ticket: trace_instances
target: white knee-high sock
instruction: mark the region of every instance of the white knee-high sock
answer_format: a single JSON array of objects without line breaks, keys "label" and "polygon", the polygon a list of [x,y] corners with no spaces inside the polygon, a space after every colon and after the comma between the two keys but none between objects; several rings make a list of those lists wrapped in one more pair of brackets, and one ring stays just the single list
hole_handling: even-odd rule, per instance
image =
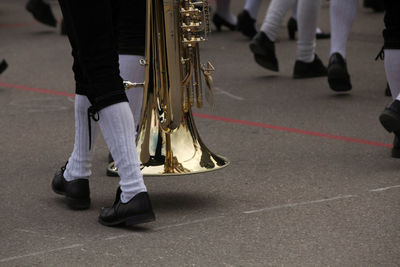
[{"label": "white knee-high sock", "polygon": [[272,0],[268,8],[265,18],[261,27],[261,31],[265,33],[271,41],[276,41],[276,38],[277,32],[280,26],[285,15],[292,6],[294,4],[295,0]]},{"label": "white knee-high sock", "polygon": [[261,0],[246,0],[245,4],[244,9],[248,11],[249,14],[255,21],[257,18],[258,11],[261,3]]},{"label": "white knee-high sock", "polygon": [[[295,19],[297,22],[297,8],[298,0],[296,0],[296,1],[292,8],[292,13],[291,17]],[[322,30],[318,27],[317,27],[315,32],[317,33],[315,34],[322,33]]]},{"label": "white knee-high sock", "polygon": [[384,52],[385,54],[384,63],[386,75],[392,95],[393,100],[400,100],[400,50],[396,49],[385,49]]},{"label": "white knee-high sock", "polygon": [[230,7],[230,0],[216,0],[217,8],[216,13],[228,22],[235,25],[237,24],[237,20],[236,16],[232,14]]},{"label": "white knee-high sock", "polygon": [[108,147],[115,161],[115,164],[118,168],[118,173],[120,177],[120,186],[122,191],[121,200],[124,204],[127,202],[138,193],[147,191],[140,169],[135,142],[135,125],[132,113],[127,102],[122,102],[109,106],[108,106],[99,111],[99,119],[98,123]]},{"label": "white knee-high sock", "polygon": [[336,52],[340,53],[345,59],[346,55],[346,46],[349,34],[356,15],[358,0],[330,0],[330,19],[331,35],[330,44],[331,42],[330,55]]},{"label": "white knee-high sock", "polygon": [[320,0],[299,0],[298,5],[298,30],[299,34],[297,44],[297,60],[305,62],[312,62],[314,59],[316,40],[315,31],[317,24],[319,16],[320,6]]},{"label": "white knee-high sock", "polygon": [[[92,151],[94,142],[98,132],[98,127],[97,123],[91,119],[91,145],[89,139],[88,110],[91,104],[86,96],[77,94],[75,97],[75,139],[74,148],[72,153],[69,159],[64,173],[64,177],[67,181],[71,181],[77,179],[87,179],[91,174],[91,151]],[[91,148],[89,151],[89,146]]]},{"label": "white knee-high sock", "polygon": [[[140,60],[145,58],[143,56],[133,55],[119,55],[120,74],[123,80],[127,80],[131,82],[136,82],[140,83],[144,81],[145,77],[145,67],[139,64]],[[135,124],[136,122],[135,129],[136,129],[140,120],[143,96],[143,88],[141,87],[131,88],[125,92],[128,98],[130,107],[134,118]]]}]

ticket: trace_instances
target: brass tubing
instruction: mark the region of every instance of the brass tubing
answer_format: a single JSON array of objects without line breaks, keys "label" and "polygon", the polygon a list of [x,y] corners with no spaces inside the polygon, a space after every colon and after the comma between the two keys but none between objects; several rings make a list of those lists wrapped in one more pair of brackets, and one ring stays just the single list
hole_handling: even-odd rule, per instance
[{"label": "brass tubing", "polygon": [[190,59],[190,63],[187,67],[190,75],[188,80],[189,86],[186,87],[188,92],[188,99],[190,109],[194,104],[194,91],[192,75],[193,73],[193,61],[192,63],[193,57],[193,47],[188,47],[188,58]]},{"label": "brass tubing", "polygon": [[199,46],[197,43],[194,48],[195,52],[195,54],[193,58],[194,72],[194,86],[196,93],[196,98],[197,106],[198,108],[202,108],[203,106],[202,83],[201,82],[200,66],[199,57],[200,59],[199,50]]},{"label": "brass tubing", "polygon": [[174,173],[173,154],[171,147],[171,137],[169,133],[165,134],[166,140],[166,156],[164,165],[164,169],[165,173]]}]

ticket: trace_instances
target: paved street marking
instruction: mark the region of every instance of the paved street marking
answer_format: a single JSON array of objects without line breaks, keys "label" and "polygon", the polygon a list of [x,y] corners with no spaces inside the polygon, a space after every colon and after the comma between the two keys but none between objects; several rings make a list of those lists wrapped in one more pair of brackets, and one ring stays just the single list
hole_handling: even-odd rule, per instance
[{"label": "paved street marking", "polygon": [[296,203],[292,203],[281,205],[269,207],[264,208],[255,210],[245,211],[242,213],[249,214],[261,212],[273,210],[277,209],[288,208],[304,205],[319,203],[337,200],[352,198],[354,198],[359,197],[356,195],[340,195],[335,197],[329,198],[316,200],[303,202]]},{"label": "paved street marking", "polygon": [[[220,219],[226,216],[218,216],[216,217],[211,217],[203,219],[196,220],[192,221],[187,221],[189,222],[175,224],[162,226],[157,228],[154,228],[153,231],[159,231],[175,227],[184,226],[188,225],[195,224],[212,220]],[[112,240],[129,237],[131,236],[140,235],[139,233],[128,233],[130,234],[126,234],[115,236],[110,237],[103,239],[106,240]]]},{"label": "paved street marking", "polygon": [[222,94],[234,99],[237,100],[243,101],[244,99],[243,97],[237,96],[228,92],[228,91],[223,90],[218,87],[214,87],[215,93],[218,94]]},{"label": "paved street marking", "polygon": [[48,238],[52,238],[62,240],[66,239],[64,238],[66,237],[62,237],[50,235],[42,234],[38,232],[30,230],[25,229],[21,229],[18,228],[14,230],[20,232],[28,233],[36,235],[40,235],[40,236]]},{"label": "paved street marking", "polygon": [[379,192],[388,190],[396,188],[400,188],[400,185],[393,185],[395,186],[383,187],[385,188],[380,188],[369,190],[369,192]]},{"label": "paved street marking", "polygon": [[27,257],[40,255],[49,253],[59,251],[81,247],[84,245],[82,244],[75,244],[70,246],[58,248],[50,250],[36,252],[12,257],[0,259],[0,263],[19,259]]}]

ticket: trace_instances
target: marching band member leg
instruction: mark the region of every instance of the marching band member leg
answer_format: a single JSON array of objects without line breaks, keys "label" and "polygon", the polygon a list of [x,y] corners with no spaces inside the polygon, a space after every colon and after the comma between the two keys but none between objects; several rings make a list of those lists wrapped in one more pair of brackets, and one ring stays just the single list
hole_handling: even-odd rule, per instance
[{"label": "marching band member leg", "polygon": [[[87,111],[87,115],[97,121],[108,146],[119,168],[120,186],[117,191],[116,199],[113,205],[102,209],[99,216],[99,222],[109,226],[123,224],[131,225],[150,221],[155,219],[149,197],[140,172],[135,145],[135,127],[133,116],[128,104],[123,85],[119,72],[116,32],[118,25],[119,1],[101,1],[89,0],[85,1],[59,0],[66,25],[69,39],[72,47],[74,60],[74,71],[78,94],[86,95],[91,105]],[[75,204],[86,204],[89,197],[88,183],[77,183],[88,179],[73,179],[77,177],[68,177],[73,181],[67,181],[64,176],[65,171],[61,170],[54,178],[52,183],[54,191],[65,195],[67,200],[72,197]],[[74,165],[67,165],[65,169],[72,168],[69,172],[74,173]],[[88,123],[88,132],[93,127]],[[90,153],[84,155],[89,158]],[[88,204],[82,208],[89,208]],[[83,124],[79,119],[77,123]],[[73,209],[77,206],[69,206]],[[78,134],[78,138],[83,138]]]},{"label": "marching band member leg", "polygon": [[[130,1],[132,0],[123,0],[122,3],[121,16],[119,26],[118,47],[120,71],[120,74],[123,80],[140,83],[144,81],[145,77],[145,68],[139,61],[144,59],[145,51],[145,39],[146,17],[146,0]],[[126,93],[133,115],[137,129],[140,119],[143,95],[143,87],[135,87],[126,91]],[[138,11],[133,16],[132,10]]]},{"label": "marching band member leg", "polygon": [[[287,23],[287,26],[289,38],[291,40],[295,40],[295,34],[298,29],[297,24],[297,8],[298,0],[296,0],[296,1],[292,8],[292,14],[290,18]],[[323,32],[319,27],[317,27],[315,32],[317,40],[318,39],[325,39],[330,38],[330,34],[328,33]]]},{"label": "marching band member leg", "polygon": [[242,12],[238,14],[237,19],[237,29],[244,35],[250,38],[252,38],[257,34],[256,25],[256,21],[258,12],[261,2],[261,0],[246,0],[244,8]]},{"label": "marching band member leg", "polygon": [[[123,55],[119,54],[119,60],[121,75],[121,77],[125,80],[136,82],[142,82],[144,79],[145,73],[145,67],[140,64],[139,61],[144,59],[144,56],[138,55]],[[143,87],[136,87],[130,89],[126,91],[126,93],[133,116],[136,124],[134,129],[137,129],[140,119],[142,103],[143,95]]]},{"label": "marching band member leg", "polygon": [[277,32],[282,22],[283,18],[286,13],[291,7],[295,0],[272,0],[269,6],[264,20],[260,30],[253,38],[250,44],[250,48],[253,53],[256,62],[263,67],[273,71],[279,71],[278,62],[275,53],[275,43]]},{"label": "marching band member leg", "polygon": [[346,47],[349,34],[356,15],[358,0],[348,0],[344,1],[340,0],[332,0],[330,4],[330,14],[331,36],[331,42],[330,55],[328,67],[328,83],[331,89],[335,91],[349,91],[352,87],[349,74],[347,69],[346,56]]},{"label": "marching band member leg", "polygon": [[393,101],[389,106],[384,109],[379,118],[381,123],[386,130],[395,134],[393,144],[392,153],[392,157],[396,158],[400,158],[400,82],[400,75],[399,77],[400,69],[400,19],[398,15],[400,11],[400,2],[393,0],[384,0],[385,10],[385,15],[384,19],[385,25],[385,30],[383,31],[384,43],[384,61],[386,76],[392,95]]},{"label": "marching band member leg", "polygon": [[[320,1],[308,0],[300,0],[298,4],[299,30],[299,39],[297,43],[297,59],[295,63],[293,75],[294,78],[307,78],[325,76],[326,70],[321,61],[315,54],[315,30],[320,8]],[[250,44],[250,48],[254,55],[256,62],[263,67],[273,71],[279,71],[278,62],[275,53],[275,43],[277,32],[287,11],[292,7],[295,2],[294,0],[272,0],[269,7],[264,21],[261,27],[261,31],[257,33]]]},{"label": "marching band member leg", "polygon": [[326,76],[327,72],[326,68],[315,53],[316,40],[315,31],[318,20],[320,8],[320,0],[299,0],[298,5],[298,16],[299,38],[297,42],[297,59],[295,63],[293,75],[294,78],[309,78]]}]

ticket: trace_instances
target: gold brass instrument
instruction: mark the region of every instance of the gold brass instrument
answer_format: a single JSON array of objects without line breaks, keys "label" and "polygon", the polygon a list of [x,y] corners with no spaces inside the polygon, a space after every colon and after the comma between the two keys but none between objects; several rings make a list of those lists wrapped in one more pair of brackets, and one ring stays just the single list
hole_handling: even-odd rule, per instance
[{"label": "gold brass instrument", "polygon": [[[138,154],[143,175],[169,175],[188,174],[216,170],[224,167],[229,164],[228,160],[209,151],[200,138],[193,119],[191,108],[196,104],[200,109],[203,105],[202,72],[207,85],[206,94],[212,103],[213,83],[211,73],[214,69],[210,62],[204,65],[200,64],[199,49],[199,43],[206,41],[210,29],[208,0],[147,0],[146,43],[146,60],[140,63],[145,65],[145,82],[141,84],[126,82],[126,88],[144,86],[144,96],[140,123],[136,140]],[[116,172],[117,168],[111,163],[107,171]]]}]

